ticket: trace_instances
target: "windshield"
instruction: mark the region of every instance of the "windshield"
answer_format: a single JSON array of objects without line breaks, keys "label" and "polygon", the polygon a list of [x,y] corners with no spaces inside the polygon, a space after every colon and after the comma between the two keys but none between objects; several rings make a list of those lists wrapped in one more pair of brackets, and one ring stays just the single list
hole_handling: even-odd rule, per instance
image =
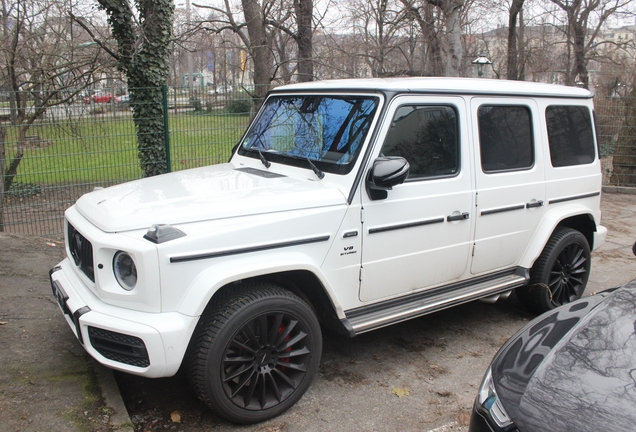
[{"label": "windshield", "polygon": [[339,174],[346,174],[351,170],[369,130],[379,103],[379,98],[371,96],[340,96],[313,95],[309,96],[273,96],[268,99],[246,135],[239,150],[239,154],[257,158],[262,156],[269,161],[310,168],[309,160],[324,171]]}]

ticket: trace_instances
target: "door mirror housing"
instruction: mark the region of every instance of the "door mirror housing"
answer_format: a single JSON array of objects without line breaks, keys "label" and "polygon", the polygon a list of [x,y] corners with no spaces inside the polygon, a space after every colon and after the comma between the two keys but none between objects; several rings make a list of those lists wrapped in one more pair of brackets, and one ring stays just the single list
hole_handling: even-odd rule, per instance
[{"label": "door mirror housing", "polygon": [[373,165],[367,177],[366,184],[367,192],[372,200],[385,199],[388,195],[386,191],[392,189],[392,187],[403,183],[408,176],[410,168],[409,164],[404,158],[395,156],[383,156],[374,160]]}]

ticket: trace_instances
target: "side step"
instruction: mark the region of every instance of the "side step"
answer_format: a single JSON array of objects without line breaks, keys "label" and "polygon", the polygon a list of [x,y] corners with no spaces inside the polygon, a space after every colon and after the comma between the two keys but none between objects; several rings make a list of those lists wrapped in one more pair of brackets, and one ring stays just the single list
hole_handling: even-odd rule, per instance
[{"label": "side step", "polygon": [[517,268],[511,270],[450,285],[435,288],[407,296],[350,310],[344,312],[347,318],[343,324],[355,334],[359,334],[464,303],[505,292],[524,285],[529,281],[528,269]]}]

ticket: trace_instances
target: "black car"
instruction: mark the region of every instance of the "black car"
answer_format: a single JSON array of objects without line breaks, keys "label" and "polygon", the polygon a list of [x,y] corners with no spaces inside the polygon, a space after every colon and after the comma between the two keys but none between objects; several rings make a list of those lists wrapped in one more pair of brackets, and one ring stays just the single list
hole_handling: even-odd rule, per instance
[{"label": "black car", "polygon": [[636,431],[636,279],[624,286],[581,299],[540,315],[525,326],[499,350],[486,373],[474,405],[469,432],[491,431],[518,431],[523,432],[556,431],[596,432],[605,431]]}]

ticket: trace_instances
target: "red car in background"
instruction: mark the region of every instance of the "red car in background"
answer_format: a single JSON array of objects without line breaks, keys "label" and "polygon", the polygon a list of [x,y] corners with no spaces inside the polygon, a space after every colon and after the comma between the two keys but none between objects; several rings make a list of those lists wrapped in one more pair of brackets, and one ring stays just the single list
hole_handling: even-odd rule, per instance
[{"label": "red car in background", "polygon": [[118,102],[118,100],[116,96],[110,93],[105,93],[99,92],[95,94],[84,98],[84,103],[89,104],[92,102],[95,103],[105,103]]}]

